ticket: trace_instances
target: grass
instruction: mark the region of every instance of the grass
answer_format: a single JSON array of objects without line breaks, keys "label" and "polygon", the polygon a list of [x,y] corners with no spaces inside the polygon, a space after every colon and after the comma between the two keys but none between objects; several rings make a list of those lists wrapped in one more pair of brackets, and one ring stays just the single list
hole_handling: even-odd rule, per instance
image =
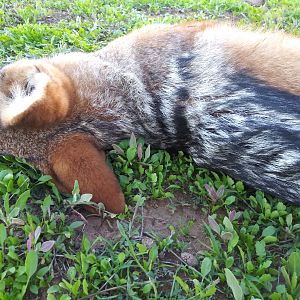
[{"label": "grass", "polygon": [[[89,195],[82,195],[75,182],[72,196],[60,195],[50,177],[41,174],[21,160],[6,156],[0,158],[0,299],[105,299],[290,299],[300,299],[300,224],[300,208],[290,205],[263,193],[245,188],[242,182],[234,180],[224,174],[212,172],[195,165],[192,160],[181,152],[172,155],[163,150],[153,150],[140,139],[132,137],[130,141],[124,141],[108,153],[109,160],[119,179],[129,205],[126,212],[118,216],[103,213],[104,218],[117,226],[118,235],[114,241],[101,236],[93,240],[82,234],[86,225],[86,218],[73,210],[91,199]],[[241,1],[229,0],[194,1],[190,0],[131,1],[67,0],[33,1],[28,0],[0,0],[0,65],[24,57],[36,57],[59,52],[75,50],[93,51],[102,47],[115,38],[133,29],[149,23],[218,18],[233,19],[241,25],[285,30],[300,35],[300,8],[298,1],[286,0],[279,1],[271,0],[264,7],[253,7]],[[188,247],[183,237],[189,236],[193,221],[180,225],[180,231],[170,223],[168,236],[161,236],[153,232],[146,232],[143,227],[143,210],[148,201],[164,201],[158,199],[175,197],[178,190],[186,193],[201,214],[205,216],[203,220],[209,242],[204,250],[192,255],[196,262],[185,260],[183,255]]]}]

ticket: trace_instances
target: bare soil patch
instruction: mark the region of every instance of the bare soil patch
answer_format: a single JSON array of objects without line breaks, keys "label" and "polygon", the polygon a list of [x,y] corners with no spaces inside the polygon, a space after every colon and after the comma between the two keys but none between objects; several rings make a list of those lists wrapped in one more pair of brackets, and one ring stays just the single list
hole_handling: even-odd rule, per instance
[{"label": "bare soil patch", "polygon": [[52,14],[45,16],[44,17],[40,19],[40,22],[44,24],[54,24],[58,23],[63,20],[65,21],[69,21],[75,17],[69,12],[67,11],[62,11],[54,10]]},{"label": "bare soil patch", "polygon": [[[201,211],[199,207],[194,206],[193,204],[188,202],[189,200],[187,196],[179,193],[173,200],[148,200],[143,207],[139,207],[136,212],[132,225],[134,229],[139,231],[141,238],[152,234],[157,235],[163,238],[170,235],[170,225],[174,226],[178,239],[187,243],[187,247],[186,251],[194,255],[203,250],[208,250],[210,244],[205,232],[203,222],[207,221],[207,215]],[[95,216],[89,217],[87,215],[87,223],[83,231],[91,241],[95,240],[99,235],[106,239],[111,240],[117,239],[120,235],[117,226],[117,219],[108,218],[104,219]],[[135,208],[129,208],[133,210]]]}]

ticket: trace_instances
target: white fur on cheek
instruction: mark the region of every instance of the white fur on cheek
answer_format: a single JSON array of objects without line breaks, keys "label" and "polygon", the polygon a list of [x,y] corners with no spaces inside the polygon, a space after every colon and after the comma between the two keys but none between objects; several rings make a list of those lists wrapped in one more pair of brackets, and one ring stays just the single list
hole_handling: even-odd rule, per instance
[{"label": "white fur on cheek", "polygon": [[30,95],[26,95],[26,91],[24,90],[24,86],[17,84],[13,85],[11,92],[13,96],[12,100],[8,104],[6,107],[3,107],[0,116],[1,122],[3,126],[7,126],[11,125],[16,117],[21,114],[27,110],[35,103],[42,100],[45,92],[45,88],[50,80],[50,78],[47,74],[43,73],[36,73],[30,80],[30,84],[34,86],[34,90],[32,91]]}]

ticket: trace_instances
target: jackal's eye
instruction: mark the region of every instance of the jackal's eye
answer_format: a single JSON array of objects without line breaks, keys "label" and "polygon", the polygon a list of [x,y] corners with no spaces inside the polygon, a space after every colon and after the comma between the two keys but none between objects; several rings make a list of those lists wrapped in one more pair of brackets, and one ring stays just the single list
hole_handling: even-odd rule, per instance
[{"label": "jackal's eye", "polygon": [[34,85],[33,85],[28,82],[27,82],[24,88],[25,88],[25,92],[26,96],[29,96],[35,88]]},{"label": "jackal's eye", "polygon": [[7,92],[7,97],[11,99],[13,98],[13,93],[10,91]]}]

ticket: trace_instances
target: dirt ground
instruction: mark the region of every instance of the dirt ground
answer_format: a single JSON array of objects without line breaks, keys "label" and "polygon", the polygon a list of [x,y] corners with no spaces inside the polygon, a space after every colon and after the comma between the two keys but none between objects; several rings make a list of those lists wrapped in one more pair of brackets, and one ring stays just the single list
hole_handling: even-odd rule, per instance
[{"label": "dirt ground", "polygon": [[[150,243],[148,236],[157,235],[163,238],[169,236],[171,232],[169,226],[174,226],[177,236],[180,241],[186,242],[187,246],[186,251],[194,256],[200,251],[209,249],[210,244],[205,232],[203,222],[207,222],[207,215],[202,212],[200,208],[192,204],[187,195],[181,194],[177,194],[175,199],[169,200],[165,199],[161,200],[148,200],[143,207],[138,207],[135,214],[131,225],[132,229],[138,231],[143,243]],[[117,219],[108,218],[104,219],[96,216],[91,216],[85,215],[87,222],[83,231],[91,241],[95,240],[99,235],[109,240],[116,239],[119,235],[119,231],[117,227]],[[129,207],[134,213],[135,207]],[[128,220],[123,222],[129,222]]]}]

